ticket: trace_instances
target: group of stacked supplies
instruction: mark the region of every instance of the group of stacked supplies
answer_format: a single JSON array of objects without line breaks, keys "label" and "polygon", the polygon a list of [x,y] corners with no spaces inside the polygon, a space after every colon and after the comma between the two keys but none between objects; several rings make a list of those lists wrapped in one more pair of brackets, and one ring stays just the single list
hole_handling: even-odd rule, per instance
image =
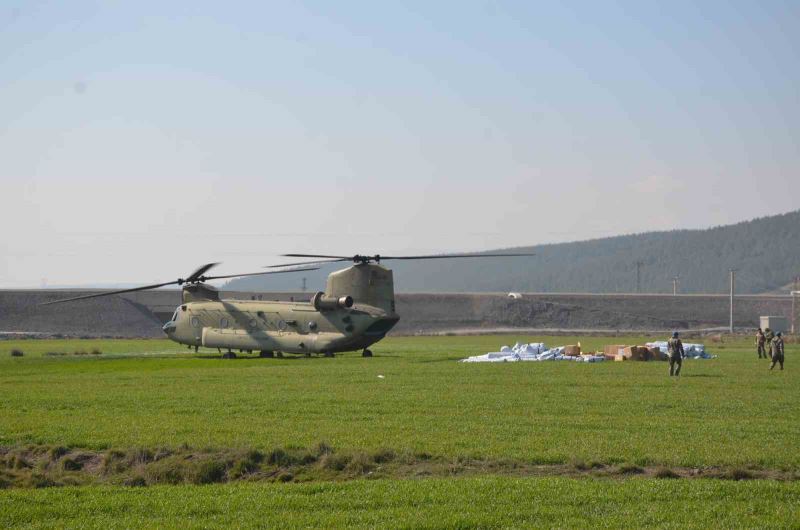
[{"label": "group of stacked supplies", "polygon": [[[472,363],[489,362],[548,361],[597,362],[608,360],[619,361],[666,361],[668,357],[667,342],[651,342],[643,346],[639,345],[608,345],[604,347],[602,352],[582,352],[580,344],[561,346],[548,349],[544,343],[516,343],[513,347],[502,346],[498,352],[490,352],[483,355],[469,357],[460,361]],[[685,358],[708,359],[717,357],[705,352],[705,347],[701,344],[684,344]]]}]

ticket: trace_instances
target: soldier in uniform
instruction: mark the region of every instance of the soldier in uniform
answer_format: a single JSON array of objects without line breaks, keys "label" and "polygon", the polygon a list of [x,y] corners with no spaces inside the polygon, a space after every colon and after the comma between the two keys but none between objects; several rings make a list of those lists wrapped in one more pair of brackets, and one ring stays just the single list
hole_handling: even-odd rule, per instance
[{"label": "soldier in uniform", "polygon": [[761,328],[757,329],[755,341],[756,342],[758,358],[767,358],[767,355],[765,347],[766,339],[764,334]]},{"label": "soldier in uniform", "polygon": [[772,341],[775,336],[774,332],[768,327],[765,330],[765,339],[767,348],[769,353],[769,357],[772,358]]},{"label": "soldier in uniform", "polygon": [[771,371],[775,366],[777,362],[780,364],[780,370],[783,370],[784,360],[784,343],[781,332],[778,332],[775,337],[772,341],[771,345],[772,357],[772,362],[770,368]]},{"label": "soldier in uniform", "polygon": [[674,332],[672,338],[668,340],[667,346],[668,350],[670,372],[670,376],[679,376],[682,364],[682,360],[685,354],[683,346],[678,332]]}]

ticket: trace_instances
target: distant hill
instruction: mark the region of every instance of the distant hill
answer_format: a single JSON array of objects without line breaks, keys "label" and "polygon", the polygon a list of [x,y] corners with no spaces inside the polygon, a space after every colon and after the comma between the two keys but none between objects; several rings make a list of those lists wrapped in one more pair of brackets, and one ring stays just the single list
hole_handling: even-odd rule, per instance
[{"label": "distant hill", "polygon": [[[738,293],[762,293],[781,289],[800,274],[800,210],[792,212],[709,229],[643,233],[585,241],[524,247],[503,250],[536,252],[536,257],[508,259],[454,260],[401,262],[392,261],[384,263],[394,270],[396,290],[403,292],[482,292],[491,291],[616,293],[636,291],[636,262],[641,261],[641,292],[663,293],[672,291],[672,277],[679,276],[679,293],[705,293],[728,292],[729,268],[737,269],[736,281]],[[307,291],[324,290],[326,275],[342,266],[326,266],[319,271],[279,276],[242,278],[231,281],[225,288],[239,291],[299,290],[303,276],[307,279]],[[361,252],[381,250],[377,249],[348,249]]]}]

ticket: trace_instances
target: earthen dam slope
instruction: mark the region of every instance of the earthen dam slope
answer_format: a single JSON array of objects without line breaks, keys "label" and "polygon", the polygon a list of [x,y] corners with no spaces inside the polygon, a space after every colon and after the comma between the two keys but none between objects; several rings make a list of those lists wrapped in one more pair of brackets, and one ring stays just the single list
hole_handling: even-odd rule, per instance
[{"label": "earthen dam slope", "polygon": [[[466,293],[450,294],[422,293],[397,294],[397,310],[402,318],[391,334],[472,333],[521,330],[664,331],[675,329],[706,329],[727,327],[729,318],[729,298],[725,295],[571,294],[523,293],[521,299],[511,299],[504,293]],[[0,290],[0,336],[131,337],[164,337],[161,327],[181,301],[180,290],[161,290],[84,300],[62,305],[40,306],[42,302],[94,292],[90,290]],[[735,297],[734,322],[737,327],[750,328],[758,326],[759,315],[792,316],[792,299],[786,295],[744,295]],[[310,294],[297,292],[267,293],[223,292],[223,297],[232,299],[307,300]]]}]

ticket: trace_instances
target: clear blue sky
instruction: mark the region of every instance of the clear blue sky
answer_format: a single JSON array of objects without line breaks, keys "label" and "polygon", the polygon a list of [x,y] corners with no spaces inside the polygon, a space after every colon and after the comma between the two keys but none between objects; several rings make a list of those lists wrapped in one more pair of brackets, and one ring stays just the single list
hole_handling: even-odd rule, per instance
[{"label": "clear blue sky", "polygon": [[282,252],[388,253],[475,250],[569,240],[651,230],[708,226],[797,209],[800,186],[800,4],[796,2],[403,2],[280,2],[44,2],[7,0],[0,5],[0,210],[0,287],[170,279],[210,260],[224,260],[226,271],[235,272],[271,262]]}]

